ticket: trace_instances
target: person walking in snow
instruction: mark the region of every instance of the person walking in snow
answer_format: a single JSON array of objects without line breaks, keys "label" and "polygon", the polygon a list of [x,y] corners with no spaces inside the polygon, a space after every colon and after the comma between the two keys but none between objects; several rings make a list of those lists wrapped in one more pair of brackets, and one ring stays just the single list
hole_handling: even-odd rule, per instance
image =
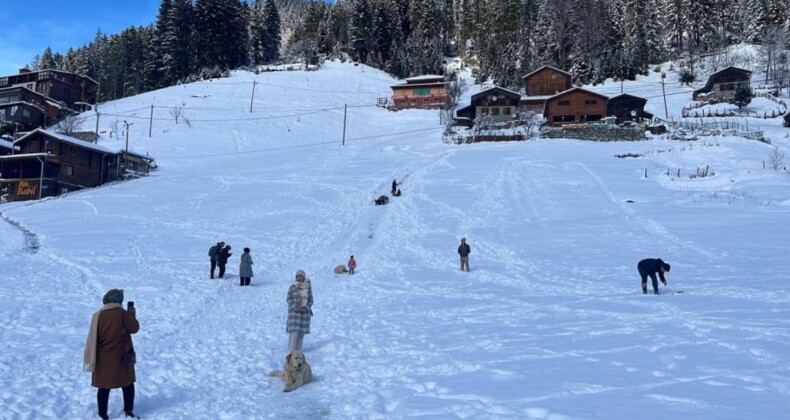
[{"label": "person walking in snow", "polygon": [[90,325],[84,352],[84,370],[92,373],[91,386],[98,388],[97,401],[98,415],[103,419],[108,419],[108,402],[111,389],[122,388],[125,417],[137,418],[133,412],[134,408],[135,388],[134,384],[136,380],[134,364],[128,355],[135,353],[131,335],[139,332],[139,323],[136,318],[136,310],[132,307],[128,311],[123,309],[122,304],[124,299],[123,290],[117,289],[112,289],[103,296],[103,307],[93,314]]},{"label": "person walking in snow", "polygon": [[399,185],[396,180],[397,179],[393,179],[392,183],[391,192],[394,195],[397,189],[398,184]]},{"label": "person walking in snow", "polygon": [[351,255],[347,265],[348,266],[349,274],[352,275],[354,274],[357,264],[355,260],[353,255]]},{"label": "person walking in snow", "polygon": [[223,279],[225,273],[226,265],[230,256],[232,256],[231,250],[231,246],[223,243],[223,247],[219,250],[217,258],[217,263],[219,267],[219,278]]},{"label": "person walking in snow", "polygon": [[289,288],[287,295],[288,313],[286,329],[288,336],[289,351],[296,350],[301,351],[303,342],[304,335],[310,333],[310,325],[312,314],[313,296],[311,288],[311,284],[304,271],[300,269],[296,271],[295,279],[293,283]]},{"label": "person walking in snow", "polygon": [[224,242],[218,242],[217,244],[211,247],[208,252],[208,256],[210,257],[211,266],[210,273],[210,278],[214,280],[214,275],[216,267],[217,267],[218,257],[220,249],[224,246]]},{"label": "person walking in snow", "polygon": [[670,265],[659,258],[655,259],[650,258],[648,259],[644,259],[639,262],[637,266],[641,279],[641,285],[643,294],[647,294],[647,277],[651,277],[654,294],[659,295],[658,282],[656,276],[657,272],[662,283],[666,286],[667,282],[663,274],[670,271]]},{"label": "person walking in snow", "polygon": [[250,249],[246,246],[243,251],[244,251],[240,259],[239,273],[240,279],[240,286],[249,286],[253,275],[252,264],[253,266],[253,261],[250,254]]},{"label": "person walking in snow", "polygon": [[461,238],[461,243],[458,248],[458,253],[460,257],[461,271],[469,272],[469,262],[468,257],[471,252],[471,248],[466,242],[466,238]]}]

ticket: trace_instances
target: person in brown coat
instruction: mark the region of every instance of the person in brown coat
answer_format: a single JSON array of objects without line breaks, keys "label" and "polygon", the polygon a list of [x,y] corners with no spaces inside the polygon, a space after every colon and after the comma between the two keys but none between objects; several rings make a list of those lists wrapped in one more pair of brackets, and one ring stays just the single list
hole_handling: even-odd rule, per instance
[{"label": "person in brown coat", "polygon": [[133,359],[134,349],[131,335],[139,332],[139,324],[136,318],[136,310],[131,306],[128,311],[123,309],[122,304],[124,298],[122,289],[112,289],[105,294],[103,298],[104,306],[93,314],[84,353],[84,370],[92,373],[92,386],[98,388],[97,395],[98,415],[103,419],[108,419],[108,402],[111,389],[122,388],[124,405],[124,410],[126,417],[138,418],[133,412],[135,391],[134,384],[136,380]]}]

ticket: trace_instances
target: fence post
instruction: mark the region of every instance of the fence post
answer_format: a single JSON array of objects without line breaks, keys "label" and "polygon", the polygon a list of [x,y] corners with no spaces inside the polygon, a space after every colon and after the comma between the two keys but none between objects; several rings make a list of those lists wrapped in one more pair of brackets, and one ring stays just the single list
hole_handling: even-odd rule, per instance
[{"label": "fence post", "polygon": [[151,138],[152,130],[152,120],[154,107],[152,103],[150,110],[149,121],[149,131],[148,135],[150,139]]}]

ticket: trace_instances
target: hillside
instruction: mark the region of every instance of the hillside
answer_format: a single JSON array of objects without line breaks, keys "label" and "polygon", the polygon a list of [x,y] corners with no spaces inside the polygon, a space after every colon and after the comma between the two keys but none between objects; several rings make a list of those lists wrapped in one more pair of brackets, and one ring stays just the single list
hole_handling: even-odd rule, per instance
[{"label": "hillside", "polygon": [[[688,143],[657,136],[648,141],[600,143],[557,139],[507,143],[444,145],[437,111],[387,111],[375,106],[377,97],[389,96],[392,77],[368,67],[332,62],[314,72],[234,73],[230,78],[173,87],[99,105],[101,144],[121,148],[123,122],[131,123],[130,149],[155,156],[160,169],[148,177],[42,201],[0,204],[0,248],[0,344],[0,418],[94,418],[96,401],[89,375],[81,372],[83,347],[90,317],[107,289],[120,288],[136,303],[141,329],[134,339],[138,355],[136,412],[147,419],[325,418],[330,419],[432,418],[517,419],[707,419],[782,418],[790,395],[790,275],[786,269],[790,175],[763,166],[774,146],[736,137],[710,136]],[[265,374],[281,365],[286,352],[286,292],[296,269],[305,269],[313,284],[315,317],[303,347],[317,379],[292,393],[282,394],[282,382]],[[661,257],[673,266],[660,296],[641,294],[636,263],[650,257]],[[228,279],[209,281],[207,249],[221,239],[233,246]],[[246,245],[255,261],[252,288],[238,288],[238,256]],[[456,248],[462,236],[471,244],[470,273],[459,272]],[[372,198],[387,193],[393,177],[402,183],[403,196],[376,207]],[[788,142],[776,120],[762,120],[775,144],[787,151]],[[355,276],[336,276],[331,269],[354,255],[359,263]],[[122,416],[119,390],[111,394],[110,413]],[[674,116],[691,96],[671,95]],[[348,105],[345,144],[341,146],[344,106]],[[169,112],[180,105],[184,114],[177,124]],[[710,177],[693,177],[701,167],[710,167]],[[155,106],[150,139],[147,131],[151,104]],[[96,118],[88,114],[84,125],[92,128]],[[651,98],[648,105],[663,110],[663,104]]]}]

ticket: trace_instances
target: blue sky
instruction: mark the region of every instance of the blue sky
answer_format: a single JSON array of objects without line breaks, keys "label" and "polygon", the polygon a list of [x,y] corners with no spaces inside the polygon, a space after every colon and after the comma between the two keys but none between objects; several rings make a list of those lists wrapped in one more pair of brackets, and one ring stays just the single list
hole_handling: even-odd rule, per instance
[{"label": "blue sky", "polygon": [[0,75],[16,74],[18,69],[31,62],[34,56],[41,53],[48,45],[55,51],[65,53],[69,47],[76,48],[92,40],[98,28],[108,34],[118,33],[125,28],[134,25],[145,25],[154,22],[161,0],[25,0],[16,4],[13,11],[8,5],[12,0],[0,0]]}]

